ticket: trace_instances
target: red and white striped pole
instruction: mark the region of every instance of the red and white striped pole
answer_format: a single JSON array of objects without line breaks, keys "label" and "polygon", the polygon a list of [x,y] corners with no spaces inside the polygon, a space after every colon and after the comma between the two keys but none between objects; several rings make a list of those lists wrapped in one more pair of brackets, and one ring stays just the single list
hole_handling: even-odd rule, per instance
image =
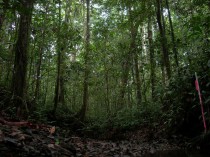
[{"label": "red and white striped pole", "polygon": [[197,74],[195,71],[195,79],[196,77],[195,83],[196,89],[198,92],[200,102],[201,108],[202,118],[203,120],[204,130],[205,134],[207,130],[205,117],[204,114],[204,110],[203,105],[202,98],[201,94],[198,80]]}]

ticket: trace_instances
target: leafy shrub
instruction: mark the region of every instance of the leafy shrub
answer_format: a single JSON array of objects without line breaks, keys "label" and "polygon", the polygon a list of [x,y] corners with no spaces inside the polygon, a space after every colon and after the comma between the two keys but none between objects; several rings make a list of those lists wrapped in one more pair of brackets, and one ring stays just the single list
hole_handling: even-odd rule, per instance
[{"label": "leafy shrub", "polygon": [[[166,89],[163,99],[164,106],[163,107],[164,114],[163,115],[165,124],[169,130],[175,133],[180,133],[189,136],[195,136],[202,132],[203,130],[203,126],[202,122],[200,105],[198,95],[194,85],[195,79],[194,75],[193,77],[194,72],[193,72],[188,69],[184,69],[181,74],[176,76],[172,79],[170,81],[169,85]],[[208,99],[210,96],[209,84],[209,80],[207,76],[208,71],[204,71],[203,72],[201,68],[196,70],[201,71],[202,71],[198,73],[200,86],[202,94],[202,99],[205,101],[204,106],[206,113],[207,117],[209,117],[209,110],[208,103]],[[209,121],[207,118],[207,122],[209,123]]]}]

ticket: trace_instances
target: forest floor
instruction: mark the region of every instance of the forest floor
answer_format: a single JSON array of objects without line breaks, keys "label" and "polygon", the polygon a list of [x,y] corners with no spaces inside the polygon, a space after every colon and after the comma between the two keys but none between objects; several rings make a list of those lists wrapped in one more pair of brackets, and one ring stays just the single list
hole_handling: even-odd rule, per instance
[{"label": "forest floor", "polygon": [[[117,132],[112,131],[108,132],[106,136],[112,135],[112,137],[101,139],[96,139],[90,138],[83,136],[77,136],[71,131],[67,129],[52,126],[48,125],[38,124],[34,124],[27,122],[9,122],[0,117],[0,156],[5,157],[61,157],[142,157],[146,154],[152,154],[158,151],[167,150],[171,150],[184,149],[182,148],[188,144],[183,141],[177,141],[175,136],[173,140],[166,139],[162,133],[151,131],[151,129],[146,127],[135,129],[135,131]],[[116,135],[122,138],[112,138]]]}]

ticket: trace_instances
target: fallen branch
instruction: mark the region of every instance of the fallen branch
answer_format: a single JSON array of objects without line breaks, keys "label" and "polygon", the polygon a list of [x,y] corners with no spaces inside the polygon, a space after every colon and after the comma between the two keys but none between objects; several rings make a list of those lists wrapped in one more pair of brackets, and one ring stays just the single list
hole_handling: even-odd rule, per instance
[{"label": "fallen branch", "polygon": [[19,122],[9,122],[1,118],[0,119],[0,123],[11,126],[20,126],[18,127],[24,126],[28,126],[29,124],[30,123],[25,121]]}]

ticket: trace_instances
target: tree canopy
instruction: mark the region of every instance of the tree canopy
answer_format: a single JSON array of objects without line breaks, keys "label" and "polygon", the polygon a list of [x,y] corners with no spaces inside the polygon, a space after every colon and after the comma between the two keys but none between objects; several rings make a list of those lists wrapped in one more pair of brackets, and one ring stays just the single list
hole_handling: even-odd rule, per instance
[{"label": "tree canopy", "polygon": [[0,108],[11,112],[22,118],[28,118],[32,117],[38,120],[47,120],[49,114],[52,119],[74,117],[83,122],[95,121],[96,125],[107,125],[110,121],[113,126],[129,127],[152,122],[162,123],[183,133],[185,129],[195,128],[191,135],[199,134],[203,129],[198,95],[194,85],[195,77],[197,71],[201,91],[207,125],[209,126],[210,106],[210,54],[209,50],[210,44],[210,2],[206,0],[111,0],[35,0],[0,0],[0,86],[10,92],[9,96],[0,95]]}]

